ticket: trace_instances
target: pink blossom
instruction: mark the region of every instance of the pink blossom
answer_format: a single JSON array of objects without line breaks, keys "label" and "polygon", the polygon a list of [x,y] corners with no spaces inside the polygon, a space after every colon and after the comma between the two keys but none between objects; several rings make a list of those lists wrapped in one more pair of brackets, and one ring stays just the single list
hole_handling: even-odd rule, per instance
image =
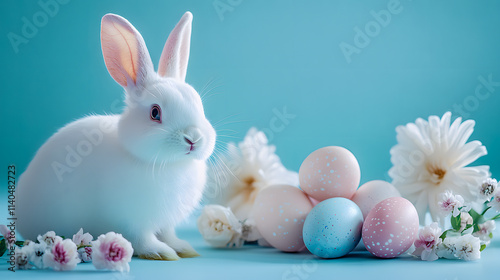
[{"label": "pink blossom", "polygon": [[11,247],[15,245],[16,240],[15,239],[15,235],[12,235],[11,232],[6,225],[0,225],[0,233],[4,238],[6,241],[6,245],[8,250],[10,250]]},{"label": "pink blossom", "polygon": [[62,239],[61,237],[56,235],[54,231],[49,231],[42,235],[43,236],[38,235],[37,240],[41,243],[39,244],[43,244],[48,248],[46,249],[51,249],[54,244],[58,242],[62,241]]},{"label": "pink blossom", "polygon": [[87,233],[83,233],[83,228],[82,228],[74,235],[73,236],[73,241],[77,246],[77,247],[90,245],[92,240],[93,240],[93,236],[91,234]]},{"label": "pink blossom", "polygon": [[491,201],[492,202],[489,202],[488,206],[492,207],[496,212],[500,212],[500,191],[497,191],[495,195]]},{"label": "pink blossom", "polygon": [[480,239],[482,245],[489,245],[491,240],[491,235],[496,228],[496,225],[494,220],[490,220],[478,225],[479,231],[476,232],[472,235]]},{"label": "pink blossom", "polygon": [[436,252],[437,248],[442,241],[440,237],[442,233],[442,231],[436,222],[435,222],[428,226],[425,227],[420,230],[418,239],[414,242],[415,248],[414,255],[419,256],[424,260],[431,261],[438,259]]},{"label": "pink blossom", "polygon": [[82,261],[83,262],[91,262],[92,260],[92,252],[93,250],[91,246],[87,246],[89,247],[80,247],[78,250],[79,257]]},{"label": "pink blossom", "polygon": [[454,195],[451,191],[447,191],[441,194],[441,199],[438,203],[439,208],[444,215],[442,216],[446,216],[450,213],[454,213],[453,214],[454,217],[459,216],[460,212],[459,208],[463,206],[464,202],[464,201],[463,197],[459,195]]},{"label": "pink blossom", "polygon": [[128,272],[130,270],[129,263],[133,254],[133,249],[131,243],[125,239],[122,235],[114,232],[110,232],[105,235],[100,235],[97,240],[92,242],[93,251],[92,256],[92,262],[97,269],[105,269],[114,270],[122,272],[124,271]]},{"label": "pink blossom", "polygon": [[43,263],[46,267],[50,267],[55,270],[62,271],[73,270],[80,261],[78,254],[76,245],[73,241],[69,239],[63,240],[56,240],[51,249],[51,250],[45,252],[43,256]]}]

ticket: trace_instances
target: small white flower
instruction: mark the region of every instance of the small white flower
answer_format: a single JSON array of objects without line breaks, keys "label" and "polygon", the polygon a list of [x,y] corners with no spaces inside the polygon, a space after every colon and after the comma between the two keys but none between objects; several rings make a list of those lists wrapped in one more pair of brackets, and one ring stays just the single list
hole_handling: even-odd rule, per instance
[{"label": "small white flower", "polygon": [[418,239],[414,242],[415,250],[413,254],[417,256],[420,256],[422,260],[431,261],[437,260],[438,258],[437,252],[438,248],[442,241],[440,237],[442,233],[441,229],[436,222],[435,222],[428,226],[425,227],[420,230]]},{"label": "small white flower", "polygon": [[483,244],[487,246],[489,245],[492,238],[492,234],[495,229],[496,229],[496,225],[494,220],[490,220],[478,225],[480,231],[473,233],[473,236],[478,237],[481,241],[481,245],[483,245]]},{"label": "small white flower", "polygon": [[75,243],[71,239],[59,240],[60,236],[59,239],[55,238],[55,242],[52,246],[50,250],[45,251],[43,258],[43,264],[47,267],[52,268],[57,271],[64,271],[73,270],[80,261],[78,257],[77,248]]},{"label": "small white flower", "polygon": [[453,217],[459,216],[460,212],[459,208],[463,206],[464,202],[464,200],[462,196],[458,195],[454,195],[451,191],[447,190],[447,191],[441,194],[441,200],[438,202],[439,208],[443,215],[441,216],[445,217],[449,214],[452,213]]},{"label": "small white flower", "polygon": [[498,183],[496,179],[488,178],[480,185],[479,190],[479,197],[484,201],[488,201],[496,194],[497,190]]},{"label": "small white flower", "polygon": [[212,202],[226,207],[230,207],[237,218],[242,221],[248,219],[253,208],[255,199],[260,190],[272,185],[283,184],[295,186],[299,186],[298,173],[287,170],[276,153],[276,147],[269,144],[265,134],[255,128],[251,128],[247,133],[243,141],[237,144],[231,143],[227,145],[227,152],[216,158],[221,161],[209,167],[207,187],[209,191],[214,192]]},{"label": "small white flower", "polygon": [[203,210],[197,221],[198,229],[207,243],[214,247],[233,247],[231,246],[240,247],[243,243],[243,239],[241,238],[242,232],[242,227],[240,222],[232,212],[231,209],[218,205],[208,205],[203,208]]},{"label": "small white flower", "polygon": [[28,247],[17,247],[16,245],[15,250],[15,258],[16,266],[15,264],[16,269],[23,270],[30,269],[33,267],[32,266],[29,262],[29,256],[31,255],[30,248]]},{"label": "small white flower", "polygon": [[93,250],[91,246],[86,247],[86,246],[84,247],[80,247],[78,250],[78,254],[80,259],[84,262],[89,263],[87,262],[92,262],[92,252]]},{"label": "small white flower", "polygon": [[458,238],[455,244],[456,251],[455,254],[459,259],[462,259],[467,261],[471,261],[480,259],[481,255],[480,249],[481,245],[480,239],[471,235],[472,234],[467,234]]},{"label": "small white flower", "polygon": [[473,220],[472,216],[468,213],[466,212],[462,212],[460,215],[461,223],[459,231],[460,232],[464,231],[468,224],[469,225],[473,225]]},{"label": "small white flower", "polygon": [[43,256],[46,250],[46,248],[45,244],[36,243],[34,242],[29,242],[25,247],[31,248],[30,249],[29,261],[33,264],[33,265],[39,269],[44,269],[45,267],[43,263]]},{"label": "small white flower", "polygon": [[389,174],[393,180],[392,184],[400,191],[401,195],[413,203],[419,215],[421,224],[425,222],[425,214],[429,211],[434,221],[438,221],[440,212],[438,203],[439,195],[446,190],[450,190],[455,194],[461,195],[468,204],[475,208],[481,206],[477,199],[477,186],[490,176],[489,166],[468,166],[479,158],[487,154],[486,148],[478,141],[467,142],[472,133],[475,123],[472,119],[463,122],[460,117],[451,123],[451,112],[446,112],[441,119],[437,116],[431,116],[426,120],[419,118],[415,122],[396,128],[398,144],[390,150],[393,167],[389,170]]},{"label": "small white flower", "polygon": [[129,272],[130,268],[129,264],[133,254],[133,249],[131,243],[120,234],[113,232],[108,232],[107,234],[99,236],[96,241],[92,241],[92,262],[97,269],[105,269],[123,272]]},{"label": "small white flower", "polygon": [[458,238],[459,237],[446,237],[442,242],[442,243],[438,245],[437,249],[437,253],[438,257],[442,258],[451,259],[457,259],[456,252],[456,248],[455,246],[457,242]]},{"label": "small white flower", "polygon": [[491,201],[488,205],[490,207],[497,212],[500,212],[500,191],[497,191],[495,195]]},{"label": "small white flower", "polygon": [[56,235],[54,231],[49,231],[42,235],[43,236],[38,235],[37,240],[38,240],[40,244],[44,244],[47,248],[47,249],[51,249],[54,245],[55,244],[62,241],[62,239],[61,237]]},{"label": "small white flower", "polygon": [[93,240],[93,236],[91,234],[87,233],[84,234],[83,232],[83,228],[81,228],[73,237],[72,239],[73,241],[77,246],[77,247],[90,245],[92,240]]}]

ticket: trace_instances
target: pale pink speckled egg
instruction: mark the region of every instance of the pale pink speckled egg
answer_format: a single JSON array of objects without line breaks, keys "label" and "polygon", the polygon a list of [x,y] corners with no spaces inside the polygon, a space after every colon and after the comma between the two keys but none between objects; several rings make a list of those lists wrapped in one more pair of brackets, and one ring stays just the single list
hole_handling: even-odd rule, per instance
[{"label": "pale pink speckled egg", "polygon": [[399,192],[391,183],[385,181],[377,180],[373,180],[375,181],[370,181],[362,185],[355,193],[351,200],[357,204],[362,211],[363,217],[367,217],[368,214],[374,206],[383,200],[387,198],[394,197],[399,197],[401,196]]},{"label": "pale pink speckled egg", "polygon": [[266,188],[260,191],[256,198],[252,214],[255,220],[258,230],[267,242],[274,247],[285,252],[297,252],[305,249],[302,232],[305,219],[313,207],[307,195],[299,188],[287,185],[274,185]]},{"label": "pale pink speckled egg", "polygon": [[384,200],[377,204],[369,213],[365,219],[362,231],[362,237],[364,245],[369,252],[375,256],[382,258],[393,258],[398,256],[407,251],[414,242],[418,235],[419,225],[419,219],[417,211],[411,202],[401,197],[392,197]]},{"label": "pale pink speckled egg", "polygon": [[349,199],[352,197],[359,185],[360,179],[360,167],[354,155],[348,150],[342,147],[334,146],[329,146],[317,150],[312,153],[305,159],[300,168],[299,173],[300,186],[308,195],[317,200],[320,201],[335,197],[343,197]]}]

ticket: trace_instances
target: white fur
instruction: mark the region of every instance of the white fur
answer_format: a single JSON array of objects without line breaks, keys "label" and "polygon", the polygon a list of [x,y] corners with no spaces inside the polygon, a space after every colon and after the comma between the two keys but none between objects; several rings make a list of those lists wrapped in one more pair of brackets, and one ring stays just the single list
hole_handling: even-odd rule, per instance
[{"label": "white fur", "polygon": [[[41,147],[18,182],[17,197],[17,228],[24,238],[34,240],[38,234],[53,230],[59,235],[70,237],[82,227],[95,237],[110,231],[121,233],[132,242],[135,255],[154,256],[164,259],[177,259],[177,253],[190,254],[194,252],[190,245],[175,236],[174,227],[189,215],[199,203],[206,181],[206,161],[212,152],[215,144],[215,131],[205,117],[200,97],[193,88],[177,77],[163,77],[155,73],[148,64],[149,55],[138,32],[132,34],[140,45],[137,80],[134,84],[127,75],[126,96],[127,107],[121,115],[91,116],[72,122],[58,131]],[[162,124],[152,121],[149,116],[152,104],[159,104],[162,110]],[[106,15],[103,19],[111,20],[135,30],[125,19],[114,15]],[[200,139],[195,145],[196,149],[188,154],[190,146],[183,137]],[[80,156],[80,162],[76,161],[72,150]],[[184,19],[184,24],[190,25],[192,21]],[[190,32],[184,32],[184,36],[190,36]],[[184,63],[183,67],[187,67],[187,58]]]}]

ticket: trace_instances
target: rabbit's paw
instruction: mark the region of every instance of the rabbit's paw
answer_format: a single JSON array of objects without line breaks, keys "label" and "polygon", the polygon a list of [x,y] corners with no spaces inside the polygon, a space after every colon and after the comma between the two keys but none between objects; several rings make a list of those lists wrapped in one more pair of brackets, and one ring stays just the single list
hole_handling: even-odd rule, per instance
[{"label": "rabbit's paw", "polygon": [[166,244],[158,240],[156,237],[152,236],[148,240],[144,240],[135,246],[134,246],[137,256],[142,259],[155,260],[175,261],[180,259],[175,250],[170,247]]},{"label": "rabbit's paw", "polygon": [[138,257],[142,259],[153,260],[173,261],[179,260],[180,258],[175,252],[171,253],[161,252],[151,252],[153,253],[139,254]]},{"label": "rabbit's paw", "polygon": [[164,231],[160,234],[158,238],[172,248],[173,248],[179,257],[184,258],[191,258],[200,256],[192,247],[187,241],[179,239],[175,234],[176,233],[172,230],[166,230],[168,231]]}]

